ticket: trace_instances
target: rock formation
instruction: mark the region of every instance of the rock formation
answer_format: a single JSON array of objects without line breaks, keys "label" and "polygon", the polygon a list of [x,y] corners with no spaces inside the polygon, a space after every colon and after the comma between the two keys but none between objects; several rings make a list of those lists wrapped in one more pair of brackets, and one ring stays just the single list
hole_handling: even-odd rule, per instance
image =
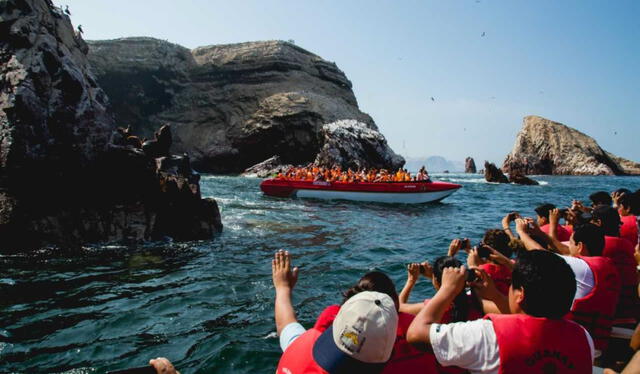
[{"label": "rock formation", "polygon": [[467,157],[465,160],[465,173],[471,173],[475,174],[477,171],[474,159],[471,157]]},{"label": "rock formation", "polygon": [[513,170],[526,174],[590,175],[613,175],[636,174],[640,171],[640,164],[631,161],[618,158],[604,151],[593,138],[565,125],[536,116],[526,116],[524,120],[523,127],[519,133],[512,151],[506,158],[502,166],[503,171],[509,173]]},{"label": "rock formation", "polygon": [[[157,161],[130,147],[112,144],[112,136],[116,136],[113,120],[106,110],[108,99],[88,69],[87,46],[79,34],[75,34],[69,18],[47,0],[5,0],[0,8],[0,187],[0,248],[7,250],[20,250],[51,244],[68,247],[90,242],[148,239],[174,235],[178,240],[210,237],[211,232],[221,228],[215,201],[200,199],[198,176],[189,169],[168,167],[166,161]],[[164,158],[184,163],[184,158]]]},{"label": "rock formation", "polygon": [[536,181],[528,177],[523,174],[516,172],[512,172],[509,176],[508,178],[510,183],[518,184],[523,185],[539,185],[539,182]]},{"label": "rock formation", "polygon": [[[110,98],[112,109],[118,123],[132,126],[134,131],[148,137],[161,124],[170,123],[174,136],[174,150],[192,155],[194,168],[200,171],[221,173],[240,172],[275,155],[285,164],[305,164],[317,160],[366,166],[384,166],[392,170],[402,166],[404,160],[390,149],[370,116],[360,111],[349,80],[337,66],[291,43],[279,41],[254,42],[200,47],[193,50],[153,38],[126,38],[114,40],[89,42],[89,59],[98,81]],[[341,138],[353,143],[338,146],[332,135],[342,136],[343,132],[335,131],[336,124],[346,124],[352,135]]]},{"label": "rock formation", "polygon": [[484,174],[486,182],[503,183],[509,183],[508,178],[503,174],[501,170],[496,167],[495,164],[485,161],[484,168]]},{"label": "rock formation", "polygon": [[279,157],[280,156],[274,156],[268,159],[245,170],[242,174],[243,176],[264,178],[272,176],[280,172],[284,172],[288,169],[294,165],[285,165]]}]

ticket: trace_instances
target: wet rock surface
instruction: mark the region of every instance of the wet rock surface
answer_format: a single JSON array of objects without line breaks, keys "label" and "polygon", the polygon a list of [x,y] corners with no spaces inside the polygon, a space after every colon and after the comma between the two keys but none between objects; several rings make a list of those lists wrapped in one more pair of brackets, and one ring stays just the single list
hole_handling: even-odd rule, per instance
[{"label": "wet rock surface", "polygon": [[495,166],[495,164],[485,161],[484,168],[484,177],[487,182],[502,183],[509,183],[508,178],[504,175],[500,169]]},{"label": "wet rock surface", "polygon": [[506,158],[502,167],[503,171],[509,173],[513,170],[526,174],[585,175],[613,175],[640,174],[640,164],[617,157],[603,150],[594,139],[568,126],[537,116],[528,116],[524,118],[522,129],[517,136],[515,144],[511,152]]},{"label": "wet rock surface", "polygon": [[[337,147],[327,137],[325,125],[343,120],[351,120],[362,124],[378,137],[384,139],[371,117],[360,111],[349,80],[335,64],[289,42],[269,41],[207,46],[189,50],[180,46],[152,38],[127,38],[107,41],[90,41],[89,59],[98,81],[108,94],[118,123],[131,126],[135,132],[149,138],[160,124],[171,124],[174,136],[174,152],[188,152],[192,157],[195,170],[218,173],[238,173],[275,155],[285,164],[306,164],[319,158],[329,161],[343,160],[347,168],[347,159],[336,154],[329,156],[326,152]],[[369,166],[382,165],[391,169],[399,167],[404,161],[387,146],[373,146],[367,137],[353,136],[350,141],[365,143],[348,145],[349,149],[363,148],[350,154],[359,158],[350,161]]]},{"label": "wet rock surface", "polygon": [[245,170],[242,174],[243,176],[265,178],[273,176],[281,172],[284,172],[294,165],[283,165],[282,161],[279,156],[274,156]]},{"label": "wet rock surface", "polygon": [[107,110],[109,100],[89,69],[86,54],[87,48],[80,34],[74,32],[70,19],[46,0],[6,0],[0,8],[0,97],[0,249],[11,251],[34,248],[48,244],[70,247],[91,242],[150,239],[167,236],[185,240],[209,237],[212,230],[221,228],[214,203],[200,198],[197,174],[156,164],[155,159],[132,147],[113,144],[116,138],[114,122]]}]

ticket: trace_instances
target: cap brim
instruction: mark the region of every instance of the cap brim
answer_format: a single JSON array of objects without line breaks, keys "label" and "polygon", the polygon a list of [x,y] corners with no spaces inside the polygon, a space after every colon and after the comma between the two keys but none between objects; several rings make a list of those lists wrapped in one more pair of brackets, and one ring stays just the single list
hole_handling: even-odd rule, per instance
[{"label": "cap brim", "polygon": [[328,327],[320,336],[313,345],[313,357],[316,363],[329,373],[334,374],[346,373],[350,374],[357,373],[380,373],[383,369],[386,363],[366,363],[358,360],[346,354],[337,347],[333,339],[332,325]]}]

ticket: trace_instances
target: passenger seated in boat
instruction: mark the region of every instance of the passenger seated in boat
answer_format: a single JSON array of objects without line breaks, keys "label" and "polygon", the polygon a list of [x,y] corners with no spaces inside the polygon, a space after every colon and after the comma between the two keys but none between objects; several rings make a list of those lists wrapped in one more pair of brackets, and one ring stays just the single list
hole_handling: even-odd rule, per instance
[{"label": "passenger seated in boat", "polygon": [[[407,339],[410,343],[432,350],[438,362],[443,366],[456,365],[469,370],[473,373],[531,373],[535,372],[572,373],[591,373],[594,351],[592,339],[582,326],[562,318],[570,311],[576,289],[575,276],[567,263],[558,256],[547,251],[534,250],[520,254],[515,265],[508,298],[501,294],[493,285],[489,277],[482,273],[479,281],[467,282],[467,269],[463,267],[450,267],[443,270],[441,287],[428,304],[420,310],[409,328]],[[503,314],[488,314],[485,318],[474,321],[445,324],[439,323],[449,306],[466,285],[472,286],[484,299],[492,300]]]},{"label": "passenger seated in boat", "polygon": [[[435,361],[433,355],[420,351],[406,342],[406,331],[414,316],[398,312],[398,299],[397,292],[391,279],[381,272],[369,272],[353,287],[345,292],[343,304],[329,306],[321,313],[313,328],[307,330],[297,321],[291,298],[291,294],[297,280],[298,273],[296,268],[291,269],[291,260],[288,252],[277,251],[272,262],[273,282],[276,290],[275,311],[276,326],[283,352],[276,371],[277,374],[299,374],[311,372],[346,372],[343,366],[348,365],[349,371],[356,373],[435,373]],[[333,339],[340,335],[342,339]],[[369,344],[362,344],[369,339]]]}]

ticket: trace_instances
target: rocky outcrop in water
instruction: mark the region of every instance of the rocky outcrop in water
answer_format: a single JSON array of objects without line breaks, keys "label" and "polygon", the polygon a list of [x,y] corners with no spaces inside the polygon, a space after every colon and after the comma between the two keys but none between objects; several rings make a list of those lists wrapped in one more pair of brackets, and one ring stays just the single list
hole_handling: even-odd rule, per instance
[{"label": "rocky outcrop in water", "polygon": [[508,178],[510,183],[518,184],[523,185],[539,185],[539,182],[536,181],[518,172],[512,172],[509,176]]},{"label": "rocky outcrop in water", "polygon": [[[115,40],[90,42],[89,60],[99,82],[109,96],[117,122],[122,125],[131,125],[134,131],[149,137],[160,124],[171,124],[174,134],[175,150],[192,156],[194,168],[201,171],[221,173],[240,172],[275,155],[285,164],[306,164],[317,159],[327,162],[343,163],[343,167],[353,164],[396,169],[405,161],[390,150],[371,117],[360,111],[349,80],[336,65],[289,42],[271,41],[200,47],[191,51],[181,46],[150,38],[128,38]],[[340,147],[331,137],[337,131],[327,132],[327,124],[362,124],[368,133],[354,127],[344,128],[353,135],[346,137],[351,143]]]},{"label": "rocky outcrop in water", "polygon": [[484,174],[486,182],[501,183],[509,183],[508,178],[503,174],[501,170],[496,167],[495,164],[485,161],[484,168]]},{"label": "rocky outcrop in water", "polygon": [[274,156],[245,170],[242,174],[243,176],[265,178],[270,177],[278,173],[285,172],[294,165],[287,164],[289,165],[283,164],[283,163],[279,156]]},{"label": "rocky outcrop in water", "polygon": [[471,173],[475,174],[477,171],[474,159],[471,157],[467,157],[465,160],[465,173]]},{"label": "rocky outcrop in water", "polygon": [[7,250],[20,250],[51,244],[69,247],[91,242],[149,239],[172,235],[179,239],[210,238],[211,232],[220,228],[215,202],[200,199],[197,175],[183,169],[178,172],[130,147],[113,145],[114,121],[107,111],[108,99],[88,68],[87,47],[79,34],[74,33],[70,19],[46,0],[7,0],[1,2],[0,13],[0,173],[0,248]]},{"label": "rocky outcrop in water", "polygon": [[523,128],[518,134],[512,151],[506,158],[502,167],[503,171],[509,173],[513,170],[526,174],[591,175],[613,175],[636,174],[640,169],[640,164],[614,156],[602,149],[594,139],[568,126],[537,116],[526,116],[524,120]]}]

